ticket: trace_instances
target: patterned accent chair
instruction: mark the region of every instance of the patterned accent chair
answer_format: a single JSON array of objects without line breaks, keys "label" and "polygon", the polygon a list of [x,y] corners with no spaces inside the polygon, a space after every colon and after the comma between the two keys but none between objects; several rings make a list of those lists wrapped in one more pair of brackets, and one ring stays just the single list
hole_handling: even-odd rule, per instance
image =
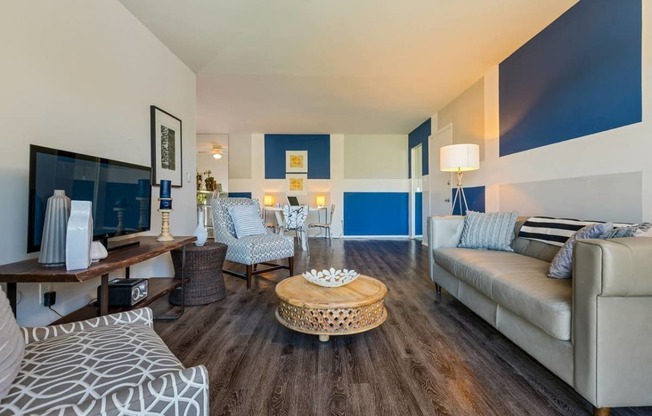
[{"label": "patterned accent chair", "polygon": [[[237,238],[232,220],[228,211],[229,207],[239,205],[254,205],[260,209],[258,199],[238,198],[220,198],[211,200],[215,241],[228,245],[226,260],[231,262],[245,265],[246,273],[240,273],[230,270],[224,269],[223,273],[246,279],[248,290],[251,286],[253,275],[280,269],[288,269],[291,277],[294,273],[294,243],[292,237],[279,235],[268,230],[267,234],[255,235]],[[288,259],[288,266],[275,263],[270,263],[272,260]],[[263,269],[256,268],[259,263],[270,267]]]},{"label": "patterned accent chair", "polygon": [[185,368],[152,329],[152,312],[148,307],[69,324],[37,328],[20,328],[16,322],[4,292],[0,289],[0,393],[0,416],[29,414],[48,415],[116,415],[139,414],[176,415],[209,415],[209,394],[207,369],[203,366]]}]

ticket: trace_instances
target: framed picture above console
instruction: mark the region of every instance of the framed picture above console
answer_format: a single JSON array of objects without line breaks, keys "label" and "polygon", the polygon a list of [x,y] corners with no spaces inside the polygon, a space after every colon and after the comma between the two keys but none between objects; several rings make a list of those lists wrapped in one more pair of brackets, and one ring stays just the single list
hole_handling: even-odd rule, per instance
[{"label": "framed picture above console", "polygon": [[178,118],[167,112],[155,106],[150,106],[151,124],[151,133],[152,175],[152,184],[155,186],[160,185],[160,180],[170,180],[173,187],[182,187],[182,121]]}]

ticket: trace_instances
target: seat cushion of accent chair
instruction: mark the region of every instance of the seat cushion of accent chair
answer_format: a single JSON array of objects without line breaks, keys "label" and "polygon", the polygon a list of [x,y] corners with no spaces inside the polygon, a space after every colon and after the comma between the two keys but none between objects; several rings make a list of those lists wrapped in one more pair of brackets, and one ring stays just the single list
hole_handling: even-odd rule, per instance
[{"label": "seat cushion of accent chair", "polygon": [[152,328],[142,325],[120,324],[89,329],[31,343],[26,346],[23,365],[13,383],[8,394],[0,403],[0,416],[15,414],[19,408],[18,414],[41,413],[52,410],[58,406],[66,406],[104,397],[112,393],[128,387],[136,387],[169,373],[183,370],[183,366],[171,352]]},{"label": "seat cushion of accent chair", "polygon": [[292,237],[275,234],[267,234],[263,235],[259,235],[243,237],[229,243],[226,256],[226,260],[232,261],[237,263],[251,265],[260,263],[294,256],[294,241]]}]

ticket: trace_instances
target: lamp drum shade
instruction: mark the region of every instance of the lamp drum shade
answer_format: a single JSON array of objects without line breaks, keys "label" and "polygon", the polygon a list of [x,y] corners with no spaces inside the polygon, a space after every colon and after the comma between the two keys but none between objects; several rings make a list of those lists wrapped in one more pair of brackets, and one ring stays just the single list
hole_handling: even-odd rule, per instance
[{"label": "lamp drum shade", "polygon": [[473,144],[456,144],[442,147],[440,150],[440,171],[451,172],[462,171],[460,172],[475,170],[479,169],[479,145]]},{"label": "lamp drum shade", "polygon": [[264,206],[272,206],[273,204],[273,196],[271,195],[264,195],[264,197],[263,201]]},{"label": "lamp drum shade", "polygon": [[317,195],[316,198],[316,205],[320,207],[326,205],[326,200],[325,195]]}]

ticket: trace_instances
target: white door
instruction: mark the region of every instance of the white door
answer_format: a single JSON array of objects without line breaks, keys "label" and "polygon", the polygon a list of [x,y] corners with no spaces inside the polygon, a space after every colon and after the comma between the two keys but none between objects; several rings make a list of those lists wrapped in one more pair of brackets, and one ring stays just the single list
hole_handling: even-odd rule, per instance
[{"label": "white door", "polygon": [[440,130],[434,135],[430,137],[429,148],[429,179],[430,211],[427,216],[444,215],[450,215],[452,211],[451,198],[451,174],[447,172],[440,172],[440,162],[439,153],[441,147],[452,144],[452,125],[449,125]]}]

